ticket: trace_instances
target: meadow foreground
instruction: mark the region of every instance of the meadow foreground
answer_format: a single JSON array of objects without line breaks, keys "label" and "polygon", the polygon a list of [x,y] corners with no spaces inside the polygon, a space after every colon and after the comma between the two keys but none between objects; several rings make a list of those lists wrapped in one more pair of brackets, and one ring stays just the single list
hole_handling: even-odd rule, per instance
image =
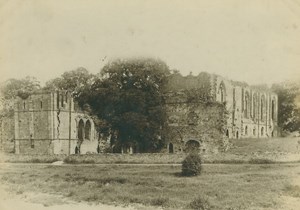
[{"label": "meadow foreground", "polygon": [[57,166],[49,164],[9,164],[2,164],[0,173],[2,190],[11,194],[25,197],[31,194],[41,194],[28,202],[44,204],[50,210],[52,205],[56,208],[74,204],[83,205],[87,204],[100,205],[106,204],[120,206],[129,209],[136,208],[151,209],[155,208],[174,209],[199,209],[203,206],[207,209],[221,209],[228,210],[249,209],[253,210],[264,209],[297,209],[300,203],[300,163],[286,164],[212,164],[204,165],[201,176],[191,178],[181,177],[180,172],[181,168],[177,165],[148,165],[65,165]]}]

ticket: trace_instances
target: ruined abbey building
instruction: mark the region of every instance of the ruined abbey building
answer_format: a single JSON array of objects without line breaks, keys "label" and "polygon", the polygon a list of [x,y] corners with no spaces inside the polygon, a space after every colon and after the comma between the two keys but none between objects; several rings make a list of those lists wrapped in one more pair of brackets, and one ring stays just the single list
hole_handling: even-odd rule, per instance
[{"label": "ruined abbey building", "polygon": [[[250,138],[266,138],[277,136],[277,107],[278,99],[276,94],[265,88],[253,87],[244,83],[231,81],[219,76],[205,73],[201,73],[197,76],[182,76],[178,74],[172,74],[169,78],[166,91],[163,96],[164,106],[167,116],[167,121],[162,128],[160,138],[164,138],[166,146],[162,152],[176,153],[189,151],[195,149],[202,152],[217,152],[226,150],[229,139]],[[105,148],[110,146],[110,137],[105,137],[98,133],[92,117],[80,110],[68,92],[37,92],[24,99],[18,98],[14,100],[12,114],[1,118],[1,149],[6,152],[13,152],[17,154],[50,154],[101,153]],[[132,152],[132,148],[128,148],[128,152]]]},{"label": "ruined abbey building", "polygon": [[232,139],[249,138],[249,142],[253,138],[267,138],[277,136],[277,116],[278,98],[276,94],[265,88],[250,86],[245,83],[230,81],[220,76],[205,73],[201,73],[197,76],[191,75],[184,77],[179,74],[173,74],[169,81],[167,99],[165,105],[167,109],[168,120],[169,136],[167,148],[169,152],[178,152],[198,148],[202,151],[215,151],[226,150],[228,143],[228,139]]}]

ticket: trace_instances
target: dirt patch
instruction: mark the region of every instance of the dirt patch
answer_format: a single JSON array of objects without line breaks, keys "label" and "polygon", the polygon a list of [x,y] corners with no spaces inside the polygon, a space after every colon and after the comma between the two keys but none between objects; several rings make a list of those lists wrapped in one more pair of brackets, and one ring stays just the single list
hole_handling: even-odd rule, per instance
[{"label": "dirt patch", "polygon": [[298,210],[300,206],[300,169],[299,172],[293,175],[293,179],[292,177],[291,182],[286,188],[286,192],[281,197],[283,204],[283,208],[281,209],[290,210]]},{"label": "dirt patch", "polygon": [[[149,207],[139,206],[127,206],[127,207],[107,205],[103,204],[88,204],[84,202],[77,202],[71,201],[67,199],[60,195],[54,195],[45,193],[19,192],[16,193],[11,191],[9,186],[1,184],[0,189],[0,210],[20,210],[18,209],[26,210],[80,210],[84,209],[95,210],[144,210],[149,209]],[[155,208],[150,208],[153,210]]]}]

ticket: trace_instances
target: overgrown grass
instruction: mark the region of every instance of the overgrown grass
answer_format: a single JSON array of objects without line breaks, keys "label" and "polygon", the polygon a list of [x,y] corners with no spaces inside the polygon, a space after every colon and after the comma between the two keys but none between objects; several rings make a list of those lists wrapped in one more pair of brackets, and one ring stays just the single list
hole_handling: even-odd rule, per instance
[{"label": "overgrown grass", "polygon": [[115,204],[124,205],[136,203],[148,206],[160,206],[172,209],[210,209],[214,210],[247,209],[253,209],[268,208],[272,209],[281,208],[279,201],[277,200],[280,193],[292,193],[297,197],[299,188],[288,185],[289,174],[294,170],[299,170],[296,164],[290,165],[267,164],[218,165],[208,165],[204,166],[201,175],[197,177],[184,177],[178,176],[181,170],[181,166],[148,166],[136,165],[132,166],[118,165],[86,165],[46,166],[34,165],[12,165],[8,168],[0,171],[1,181],[13,185],[17,189],[21,189],[22,194],[29,191],[53,193],[54,194],[61,194],[70,199],[96,203]]}]

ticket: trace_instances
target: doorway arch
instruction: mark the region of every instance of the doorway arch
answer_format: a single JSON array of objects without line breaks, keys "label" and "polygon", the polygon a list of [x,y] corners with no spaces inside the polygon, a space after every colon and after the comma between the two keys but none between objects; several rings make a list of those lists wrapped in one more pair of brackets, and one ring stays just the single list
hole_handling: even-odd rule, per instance
[{"label": "doorway arch", "polygon": [[78,139],[82,141],[84,140],[84,123],[82,119],[81,118],[78,124]]},{"label": "doorway arch", "polygon": [[199,141],[195,140],[188,140],[185,145],[185,147],[184,151],[187,152],[199,152],[200,148],[200,144]]}]

